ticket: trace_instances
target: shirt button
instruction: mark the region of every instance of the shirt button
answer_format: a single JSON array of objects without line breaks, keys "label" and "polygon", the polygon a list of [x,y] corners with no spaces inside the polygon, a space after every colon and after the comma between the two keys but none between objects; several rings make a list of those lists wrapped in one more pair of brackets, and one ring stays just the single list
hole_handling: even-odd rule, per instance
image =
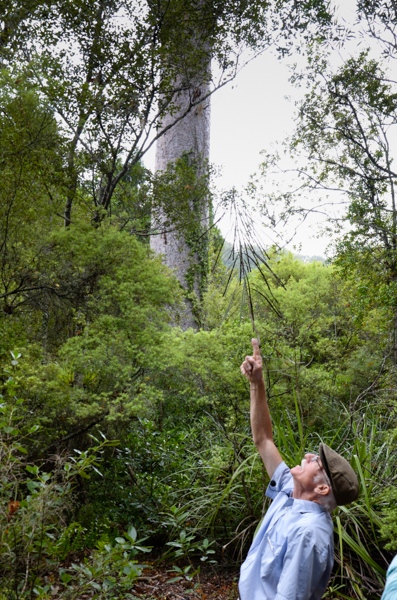
[{"label": "shirt button", "polygon": [[274,487],[276,484],[276,483],[273,479],[272,481],[271,479],[270,486]]}]

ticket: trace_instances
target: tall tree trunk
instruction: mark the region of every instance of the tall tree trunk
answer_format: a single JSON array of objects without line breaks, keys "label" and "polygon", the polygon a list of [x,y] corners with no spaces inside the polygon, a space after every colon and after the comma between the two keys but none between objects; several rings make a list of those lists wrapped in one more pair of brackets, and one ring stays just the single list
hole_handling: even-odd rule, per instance
[{"label": "tall tree trunk", "polygon": [[[203,82],[193,88],[179,93],[175,99],[178,110],[165,116],[162,125],[164,129],[176,121],[174,125],[159,138],[156,149],[156,171],[165,171],[169,163],[175,161],[184,155],[188,157],[191,164],[194,164],[198,176],[203,175],[209,160],[210,132],[210,99],[206,97],[209,91],[209,83]],[[196,308],[201,295],[202,273],[199,263],[203,258],[194,247],[188,244],[183,231],[167,231],[165,225],[167,216],[163,210],[159,215],[158,228],[164,232],[151,237],[151,247],[156,253],[164,255],[164,262],[174,270],[182,286],[186,291],[186,310],[179,324],[184,330],[190,327],[197,328],[198,322]],[[198,228],[208,227],[209,217],[209,208],[207,202],[196,215]],[[202,102],[193,107],[181,120],[177,121],[193,103],[197,103],[200,98],[204,98]],[[190,209],[194,212],[193,200]]]}]

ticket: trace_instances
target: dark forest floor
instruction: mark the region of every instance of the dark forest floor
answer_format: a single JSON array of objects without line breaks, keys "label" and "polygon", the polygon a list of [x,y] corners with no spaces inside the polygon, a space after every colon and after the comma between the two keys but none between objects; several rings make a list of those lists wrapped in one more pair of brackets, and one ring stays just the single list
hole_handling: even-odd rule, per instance
[{"label": "dark forest floor", "polygon": [[[195,575],[193,581],[182,580],[178,581],[170,581],[176,577],[175,572],[170,572],[172,566],[168,564],[152,565],[147,561],[148,566],[127,593],[138,600],[239,600],[238,587],[239,569],[235,567],[200,565],[200,570],[199,576]],[[60,591],[64,588],[54,573],[45,577],[45,583],[50,585],[49,593],[52,600],[64,600],[65,592]],[[94,589],[79,595],[78,600],[91,600],[98,597]],[[70,556],[64,564],[66,567],[70,562]],[[69,588],[74,588],[72,580]],[[194,565],[195,570],[199,565]]]},{"label": "dark forest floor", "polygon": [[134,593],[137,598],[144,600],[154,599],[159,600],[231,600],[238,600],[238,591],[237,587],[239,571],[235,569],[228,569],[217,566],[217,568],[202,570],[198,580],[195,576],[195,583],[199,582],[199,587],[194,591],[194,583],[185,581],[169,582],[176,574],[168,572],[168,568],[162,567],[155,568],[144,573],[134,587]]},{"label": "dark forest floor", "polygon": [[[239,570],[238,566],[213,565],[193,565],[193,569],[200,567],[200,575],[195,575],[193,581],[187,581],[183,579],[178,581],[171,581],[176,577],[176,573],[171,571],[173,565],[156,563],[152,564],[148,561],[148,567],[142,573],[128,592],[128,596],[137,600],[239,600],[238,588]],[[61,590],[63,586],[53,574],[45,579],[51,588],[49,592],[51,600],[64,600],[65,596]],[[336,589],[329,589],[323,600],[343,600],[349,596],[340,595]],[[78,600],[91,600],[98,597],[93,589],[92,592],[79,595]],[[180,563],[180,568],[186,566]],[[70,563],[70,557],[66,562]]]}]

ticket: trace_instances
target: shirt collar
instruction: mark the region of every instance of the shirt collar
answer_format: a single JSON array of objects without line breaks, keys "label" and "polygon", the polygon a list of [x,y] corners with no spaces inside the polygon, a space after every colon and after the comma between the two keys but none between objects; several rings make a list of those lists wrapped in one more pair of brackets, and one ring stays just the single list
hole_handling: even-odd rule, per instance
[{"label": "shirt collar", "polygon": [[318,514],[323,513],[327,513],[326,509],[318,503],[311,501],[300,499],[296,499],[289,497],[284,507],[291,506],[291,512],[308,513],[314,513]]}]

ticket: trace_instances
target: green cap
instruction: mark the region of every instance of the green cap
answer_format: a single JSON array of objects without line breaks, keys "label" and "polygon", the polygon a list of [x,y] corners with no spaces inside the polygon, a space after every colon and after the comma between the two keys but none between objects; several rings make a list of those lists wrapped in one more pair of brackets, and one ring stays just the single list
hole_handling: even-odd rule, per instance
[{"label": "green cap", "polygon": [[348,461],[324,443],[320,443],[319,450],[319,455],[324,468],[330,480],[335,499],[338,505],[343,505],[351,503],[358,498],[359,492],[359,484],[356,474]]}]

